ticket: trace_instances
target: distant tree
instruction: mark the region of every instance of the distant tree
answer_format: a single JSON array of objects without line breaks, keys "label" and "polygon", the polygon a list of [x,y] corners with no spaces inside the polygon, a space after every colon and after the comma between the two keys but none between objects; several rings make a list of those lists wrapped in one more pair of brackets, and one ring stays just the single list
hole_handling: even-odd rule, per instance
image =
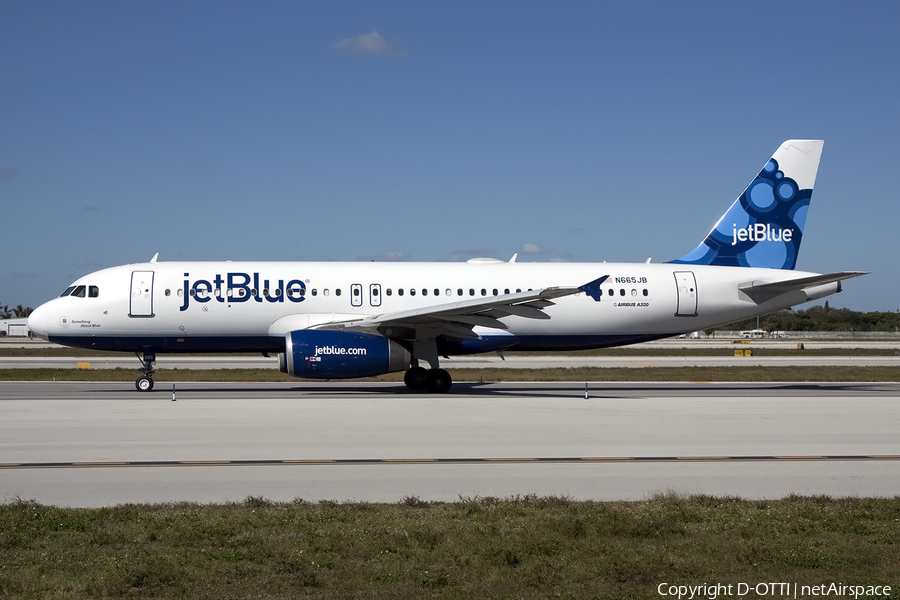
[{"label": "distant tree", "polygon": [[20,304],[13,309],[13,312],[16,318],[26,318],[32,313],[34,309],[30,307],[24,307]]},{"label": "distant tree", "polygon": [[[821,306],[813,306],[808,309],[794,311],[790,309],[775,312],[761,318],[761,327],[768,331],[900,331],[900,315],[896,312],[859,312],[844,308],[837,309]],[[723,326],[717,329],[728,330],[749,330],[755,327],[755,317]]]},{"label": "distant tree", "polygon": [[11,310],[8,305],[0,305],[0,319],[21,318],[26,318],[32,313],[34,309],[30,307],[24,307],[20,304]]}]

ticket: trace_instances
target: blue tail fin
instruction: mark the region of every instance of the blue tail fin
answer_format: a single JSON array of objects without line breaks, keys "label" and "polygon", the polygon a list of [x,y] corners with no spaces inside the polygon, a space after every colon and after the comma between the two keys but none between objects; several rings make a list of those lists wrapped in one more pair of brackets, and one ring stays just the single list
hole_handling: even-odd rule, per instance
[{"label": "blue tail fin", "polygon": [[784,142],[755,178],[700,244],[687,255],[669,262],[683,264],[755,267],[793,269],[796,263],[819,162],[824,142],[820,140],[789,140]]}]

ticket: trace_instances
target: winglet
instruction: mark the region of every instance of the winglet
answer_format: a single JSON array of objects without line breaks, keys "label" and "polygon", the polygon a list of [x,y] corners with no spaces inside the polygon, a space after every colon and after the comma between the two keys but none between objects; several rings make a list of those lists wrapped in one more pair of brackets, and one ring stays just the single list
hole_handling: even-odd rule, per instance
[{"label": "winglet", "polygon": [[579,286],[579,290],[583,291],[595,301],[600,301],[602,297],[602,291],[599,286],[609,277],[609,275],[605,275],[586,284]]}]

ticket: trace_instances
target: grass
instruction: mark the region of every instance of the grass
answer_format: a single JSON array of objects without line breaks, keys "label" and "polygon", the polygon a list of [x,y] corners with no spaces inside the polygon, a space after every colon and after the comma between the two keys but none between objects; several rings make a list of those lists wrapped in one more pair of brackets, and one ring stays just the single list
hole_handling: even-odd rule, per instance
[{"label": "grass", "polygon": [[0,506],[0,596],[11,599],[108,597],[220,599],[245,598],[658,598],[658,584],[793,582],[803,585],[836,583],[892,586],[892,598],[900,598],[900,499],[834,499],[823,497],[788,497],[774,502],[666,494],[639,502],[579,502],[557,497],[479,498],[432,504],[410,496],[398,504],[274,502],[252,496],[242,503],[214,505],[188,504],[124,505],[99,509],[56,508],[22,500]]},{"label": "grass", "polygon": [[[448,369],[455,382],[501,382],[574,381],[580,382],[659,381],[706,381],[710,382],[743,381],[893,382],[900,381],[900,366],[783,366],[731,366],[727,367],[669,367],[613,368],[592,367],[523,369],[481,368]],[[299,380],[271,369],[225,369],[203,370],[158,369],[153,377],[157,383],[198,382],[293,382],[313,380]],[[134,381],[139,375],[138,369],[68,369],[36,368],[32,369],[0,369],[0,381]],[[403,373],[394,373],[377,377],[348,380],[359,382],[373,381],[398,382],[403,380]]]}]

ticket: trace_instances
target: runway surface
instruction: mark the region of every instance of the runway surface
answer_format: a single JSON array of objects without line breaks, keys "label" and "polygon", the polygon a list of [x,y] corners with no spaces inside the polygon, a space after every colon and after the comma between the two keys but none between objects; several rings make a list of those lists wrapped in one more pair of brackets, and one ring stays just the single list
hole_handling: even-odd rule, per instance
[{"label": "runway surface", "polygon": [[402,384],[379,383],[217,384],[198,383],[177,385],[174,403],[170,387],[137,394],[129,383],[59,383],[0,383],[0,502],[20,497],[57,505],[98,506],[130,502],[241,500],[250,495],[276,499],[398,501],[408,495],[427,500],[457,500],[460,496],[565,495],[578,499],[642,499],[666,491],[765,498],[796,494],[887,496],[900,495],[900,384],[716,384],[684,383],[592,385],[586,400],[583,384],[550,383],[455,384],[451,394],[437,396],[408,393]]},{"label": "runway surface", "polygon": [[[798,351],[796,356],[625,356],[583,356],[567,354],[547,355],[512,355],[501,359],[497,354],[485,354],[466,357],[453,357],[441,360],[441,367],[452,369],[477,368],[507,368],[516,369],[589,367],[612,368],[751,366],[900,366],[900,354],[892,356],[810,356]],[[105,369],[120,368],[139,372],[140,361],[136,358],[114,355],[110,357],[0,357],[0,368],[16,368],[20,369],[43,368],[71,369],[78,368]],[[231,355],[209,356],[159,355],[156,367],[162,369],[278,369],[278,358],[258,356],[235,356]]]}]

